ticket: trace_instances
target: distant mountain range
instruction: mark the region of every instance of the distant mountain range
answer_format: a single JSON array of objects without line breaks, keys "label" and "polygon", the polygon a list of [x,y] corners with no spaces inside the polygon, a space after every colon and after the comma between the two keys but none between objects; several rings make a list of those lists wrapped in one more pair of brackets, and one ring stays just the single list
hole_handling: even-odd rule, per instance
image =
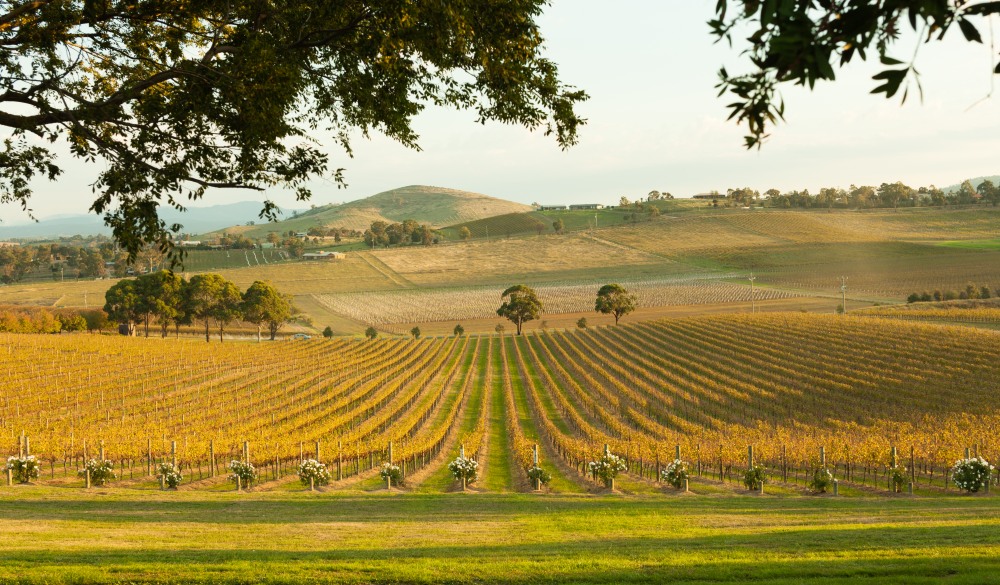
[{"label": "distant mountain range", "polygon": [[[238,223],[243,224],[253,221],[260,221],[258,215],[263,205],[255,200],[235,203],[204,207],[190,207],[183,213],[171,208],[161,209],[161,217],[169,225],[175,223],[183,225],[182,233],[198,234],[221,229]],[[85,215],[67,215],[48,217],[37,222],[26,222],[14,224],[0,223],[0,240],[15,238],[43,238],[80,235],[110,235],[110,229],[105,226],[101,217],[93,214]],[[283,210],[286,215],[293,213],[293,210]]]}]

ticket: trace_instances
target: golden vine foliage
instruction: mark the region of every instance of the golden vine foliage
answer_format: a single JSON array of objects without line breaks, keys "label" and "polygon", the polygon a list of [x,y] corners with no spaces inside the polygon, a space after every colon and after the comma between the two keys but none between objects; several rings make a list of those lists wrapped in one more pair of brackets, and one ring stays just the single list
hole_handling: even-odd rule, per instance
[{"label": "golden vine foliage", "polygon": [[[760,460],[812,465],[823,446],[829,462],[886,465],[892,445],[927,462],[950,463],[973,444],[987,457],[995,458],[1000,427],[998,337],[994,332],[893,320],[792,314],[703,317],[578,331],[536,333],[520,337],[354,340],[207,345],[192,341],[86,336],[0,335],[0,443],[4,452],[16,452],[18,434],[29,435],[33,452],[49,462],[83,455],[84,441],[92,454],[102,440],[110,457],[123,459],[165,454],[174,440],[182,461],[204,461],[213,440],[217,454],[238,453],[244,441],[251,441],[255,458],[295,458],[302,444],[340,445],[346,457],[381,457],[391,439],[397,458],[425,456],[451,436],[476,457],[489,437],[488,405],[494,390],[502,392],[506,412],[505,433],[519,466],[530,466],[532,445],[520,423],[532,419],[540,438],[573,466],[598,456],[605,444],[631,461],[667,461],[678,444],[687,459],[743,461],[750,444]],[[461,436],[450,435],[474,395],[483,401],[474,428]]]}]

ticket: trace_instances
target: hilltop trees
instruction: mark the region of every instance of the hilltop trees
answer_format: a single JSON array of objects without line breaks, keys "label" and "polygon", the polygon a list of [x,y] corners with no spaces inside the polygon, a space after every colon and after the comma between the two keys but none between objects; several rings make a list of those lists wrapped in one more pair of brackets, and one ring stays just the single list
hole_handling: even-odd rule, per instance
[{"label": "hilltop trees", "polygon": [[538,318],[543,308],[534,290],[524,285],[514,285],[505,290],[501,295],[502,303],[496,312],[500,316],[506,318],[515,324],[517,335],[521,335],[524,323]]},{"label": "hilltop trees", "polygon": [[636,297],[619,284],[608,284],[601,287],[597,294],[595,305],[595,311],[605,314],[610,314],[614,316],[616,326],[621,317],[635,310],[636,306]]}]

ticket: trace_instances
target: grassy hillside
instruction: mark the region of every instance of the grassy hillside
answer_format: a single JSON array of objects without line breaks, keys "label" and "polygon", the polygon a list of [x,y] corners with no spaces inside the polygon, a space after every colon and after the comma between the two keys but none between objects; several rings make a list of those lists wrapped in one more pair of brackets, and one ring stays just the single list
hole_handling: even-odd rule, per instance
[{"label": "grassy hillside", "polygon": [[272,231],[283,233],[290,231],[304,232],[313,227],[340,227],[357,230],[367,229],[373,221],[401,222],[407,219],[412,219],[436,228],[458,223],[506,214],[530,211],[530,206],[470,192],[431,186],[408,186],[380,193],[366,198],[338,205],[319,206],[278,222],[251,226],[236,226],[219,232],[242,233],[248,237],[262,238]]},{"label": "grassy hillside", "polygon": [[[354,334],[382,318],[359,321],[333,309],[339,302],[324,295],[378,291],[412,291],[413,297],[400,294],[367,297],[359,304],[369,313],[400,314],[393,305],[427,309],[424,315],[414,314],[408,323],[430,322],[450,309],[438,300],[460,298],[458,308],[483,307],[491,286],[499,290],[516,283],[573,288],[584,292],[608,282],[636,283],[696,278],[707,287],[704,295],[691,301],[693,311],[713,312],[727,299],[742,306],[748,294],[718,295],[736,285],[746,289],[750,272],[757,276],[755,299],[801,297],[803,309],[832,311],[840,302],[840,276],[848,277],[848,309],[879,303],[902,302],[912,291],[964,289],[968,282],[1000,289],[1000,210],[989,207],[974,209],[922,209],[853,211],[712,209],[670,202],[679,211],[634,223],[618,210],[597,211],[598,229],[587,229],[594,212],[520,212],[467,223],[475,235],[490,230],[490,236],[433,245],[375,250],[348,249],[345,261],[317,263],[282,261],[235,252],[193,252],[186,273],[220,270],[244,288],[257,279],[265,279],[298,298],[321,329],[330,323],[337,333]],[[112,281],[55,282],[48,279],[1,288],[6,303],[76,306],[103,304],[103,293]],[[691,298],[679,283],[677,291],[660,290],[652,299]],[[551,218],[562,217],[568,228],[580,228],[561,235],[551,233]],[[491,331],[496,324],[484,319],[481,331]],[[451,294],[476,288],[474,297]],[[572,306],[584,307],[586,299],[580,296]],[[556,302],[544,318],[555,318]],[[532,226],[547,226],[539,236]]]}]

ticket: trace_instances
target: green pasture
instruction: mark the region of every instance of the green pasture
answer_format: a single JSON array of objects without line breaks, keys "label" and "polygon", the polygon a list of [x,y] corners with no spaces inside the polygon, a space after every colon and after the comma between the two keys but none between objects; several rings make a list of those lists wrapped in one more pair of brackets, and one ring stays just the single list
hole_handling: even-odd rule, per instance
[{"label": "green pasture", "polygon": [[939,243],[940,246],[952,248],[978,250],[1000,250],[1000,238],[992,239],[962,240],[943,241]]},{"label": "green pasture", "polygon": [[991,497],[893,498],[723,495],[613,496],[448,493],[442,494],[331,492],[216,493],[193,491],[167,493],[99,488],[91,492],[45,487],[0,488],[0,582],[12,584],[241,583],[746,583],[987,583],[1000,581],[1000,508]]}]

